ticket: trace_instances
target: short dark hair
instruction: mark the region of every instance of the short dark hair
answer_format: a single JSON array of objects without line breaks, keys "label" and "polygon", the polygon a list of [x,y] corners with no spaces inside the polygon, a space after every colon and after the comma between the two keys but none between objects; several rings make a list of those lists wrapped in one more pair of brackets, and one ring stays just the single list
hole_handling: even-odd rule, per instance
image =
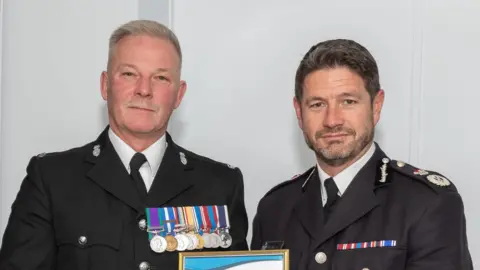
[{"label": "short dark hair", "polygon": [[334,39],[321,42],[313,46],[304,56],[296,72],[295,85],[295,97],[300,101],[303,96],[303,87],[306,76],[315,71],[323,69],[327,69],[341,67],[346,67],[360,76],[363,80],[366,88],[372,100],[380,89],[379,74],[377,64],[374,58],[366,48],[353,40],[343,39]]}]

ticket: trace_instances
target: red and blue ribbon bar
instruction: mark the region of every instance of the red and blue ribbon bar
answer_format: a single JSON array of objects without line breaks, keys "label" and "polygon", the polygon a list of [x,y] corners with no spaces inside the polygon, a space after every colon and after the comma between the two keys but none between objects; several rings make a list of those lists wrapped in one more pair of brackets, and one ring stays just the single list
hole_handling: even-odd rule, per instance
[{"label": "red and blue ribbon bar", "polygon": [[213,232],[215,231],[217,227],[217,223],[218,219],[215,210],[214,211],[213,206],[207,206],[208,215],[209,219],[210,219],[209,224],[211,224],[211,232]]},{"label": "red and blue ribbon bar", "polygon": [[396,240],[382,240],[380,241],[375,241],[363,242],[353,243],[337,244],[337,250],[345,250],[358,249],[368,248],[389,247],[395,247],[396,245]]},{"label": "red and blue ribbon bar", "polygon": [[200,208],[199,206],[194,206],[194,213],[196,221],[196,226],[198,230],[198,232],[202,237],[203,235],[204,231],[204,225]]}]

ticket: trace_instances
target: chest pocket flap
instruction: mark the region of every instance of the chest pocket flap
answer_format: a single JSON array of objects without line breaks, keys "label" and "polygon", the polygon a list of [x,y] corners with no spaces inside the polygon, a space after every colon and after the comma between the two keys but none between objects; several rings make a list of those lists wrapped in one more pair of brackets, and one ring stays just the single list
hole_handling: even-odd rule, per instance
[{"label": "chest pocket flap", "polygon": [[56,228],[56,240],[58,246],[67,245],[73,246],[84,249],[85,248],[89,248],[99,246],[109,247],[116,250],[119,250],[121,244],[123,227],[121,222],[115,222],[112,220],[105,219],[94,224],[86,224],[66,222],[59,222]]}]

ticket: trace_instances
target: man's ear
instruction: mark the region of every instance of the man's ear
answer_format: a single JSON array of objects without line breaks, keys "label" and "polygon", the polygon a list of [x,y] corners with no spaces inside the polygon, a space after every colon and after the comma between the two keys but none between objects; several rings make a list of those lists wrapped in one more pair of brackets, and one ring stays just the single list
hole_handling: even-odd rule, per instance
[{"label": "man's ear", "polygon": [[374,124],[376,125],[380,119],[380,117],[384,102],[385,94],[384,90],[380,89],[373,100],[373,112]]},{"label": "man's ear", "polygon": [[108,96],[108,73],[105,71],[104,70],[101,74],[101,94],[103,99],[106,100],[107,100]]},{"label": "man's ear", "polygon": [[299,101],[295,96],[293,99],[293,103],[295,110],[296,115],[298,124],[301,129],[303,129],[302,114],[301,101]]},{"label": "man's ear", "polygon": [[175,104],[174,109],[175,107],[175,109],[179,107],[182,101],[187,89],[187,85],[185,81],[181,80],[180,83],[179,87]]}]

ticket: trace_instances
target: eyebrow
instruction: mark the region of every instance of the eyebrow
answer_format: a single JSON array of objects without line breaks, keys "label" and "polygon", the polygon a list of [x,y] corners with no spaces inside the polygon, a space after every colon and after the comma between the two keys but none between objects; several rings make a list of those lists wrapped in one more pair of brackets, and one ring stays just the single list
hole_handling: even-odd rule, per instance
[{"label": "eyebrow", "polygon": [[352,92],[354,93],[350,92],[343,92],[339,95],[337,96],[342,97],[354,97],[359,98],[361,97],[359,93],[356,91]]},{"label": "eyebrow", "polygon": [[[138,68],[134,65],[130,64],[120,64],[118,68],[128,67],[131,68],[136,69]],[[170,69],[166,68],[158,68],[154,71],[157,72],[167,72],[171,71]]]},{"label": "eyebrow", "polygon": [[317,96],[313,96],[311,97],[307,97],[309,98],[305,99],[306,102],[319,101],[325,101],[325,99]]},{"label": "eyebrow", "polygon": [[[335,96],[337,97],[354,97],[359,99],[362,97],[358,94],[359,93],[355,91],[354,93],[348,92],[343,92],[338,95]],[[317,96],[313,96],[306,99],[307,102],[318,101],[324,101],[327,99]]]}]

